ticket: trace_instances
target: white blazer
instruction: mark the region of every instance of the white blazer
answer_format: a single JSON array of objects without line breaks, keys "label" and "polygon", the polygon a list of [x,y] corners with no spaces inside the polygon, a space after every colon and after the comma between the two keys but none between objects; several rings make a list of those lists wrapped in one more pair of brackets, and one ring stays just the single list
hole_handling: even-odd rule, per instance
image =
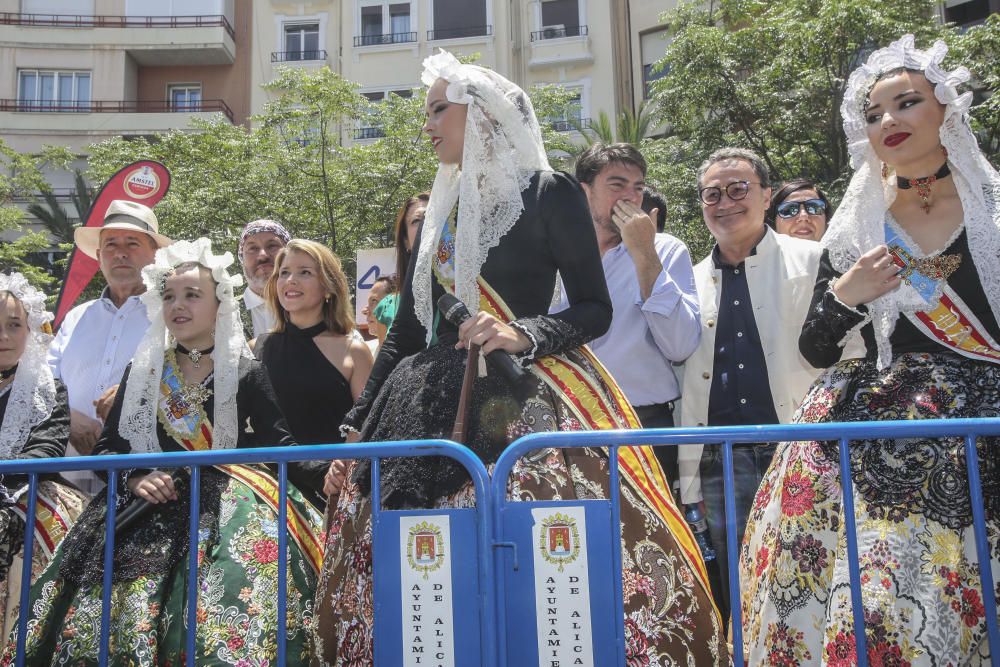
[{"label": "white blazer", "polygon": [[[768,372],[768,379],[775,410],[780,423],[789,423],[812,383],[823,369],[815,369],[800,355],[798,341],[811,301],[822,250],[820,243],[777,234],[769,226],[755,253],[745,259],[746,277]],[[711,254],[693,268],[701,309],[702,333],[699,346],[684,364],[680,426],[705,426],[708,421],[708,405],[714,367],[715,336],[721,296],[721,270],[715,269]],[[703,445],[681,446],[678,455],[682,502],[686,504],[702,500],[699,467]]]}]

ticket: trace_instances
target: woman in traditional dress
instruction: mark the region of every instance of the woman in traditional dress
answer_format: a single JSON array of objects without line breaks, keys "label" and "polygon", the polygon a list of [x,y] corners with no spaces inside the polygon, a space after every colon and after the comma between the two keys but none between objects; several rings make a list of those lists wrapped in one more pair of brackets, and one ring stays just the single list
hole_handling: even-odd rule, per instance
[{"label": "woman in traditional dress", "polygon": [[[800,339],[801,352],[815,367],[829,367],[808,393],[797,415],[798,423],[999,416],[1000,410],[1000,179],[979,149],[966,119],[973,93],[955,90],[970,77],[964,67],[950,72],[941,67],[947,50],[941,41],[925,52],[915,48],[912,35],[875,52],[850,78],[842,109],[855,175],[822,243],[825,247],[811,308]],[[982,564],[976,555],[963,438],[873,439],[851,443],[850,458],[869,664],[976,665],[990,662],[979,568],[991,567],[994,581],[1000,580],[1000,478],[995,437],[978,443],[991,559]],[[856,664],[837,442],[782,443],[760,488],[747,529],[741,560],[746,647],[751,664]],[[865,359],[841,360],[843,339],[859,328],[868,350]]]},{"label": "woman in traditional dress", "polygon": [[[514,355],[531,373],[517,396],[505,379],[491,370],[473,382],[465,442],[490,467],[511,441],[535,431],[639,427],[634,415],[611,378],[582,344],[602,334],[610,324],[611,308],[585,195],[573,177],[550,170],[531,102],[518,87],[492,71],[461,63],[444,52],[425,60],[427,131],[441,162],[413,260],[407,272],[395,320],[362,395],[343,424],[367,442],[449,437],[455,420],[469,343]],[[711,665],[726,662],[728,654],[694,540],[670,499],[658,465],[648,448],[629,448],[622,451],[620,465],[660,493],[646,493],[623,482],[622,507],[627,653],[636,662]],[[324,568],[317,594],[317,620],[314,634],[319,664],[371,664],[373,630],[370,481],[367,461],[350,470],[338,503],[328,508],[328,537]],[[606,498],[609,482],[605,450],[549,450],[516,465],[508,486],[514,499]],[[475,502],[472,486],[462,468],[438,457],[384,461],[381,496],[389,508],[469,506]],[[451,291],[476,314],[458,328],[442,318],[434,325],[436,299]],[[557,315],[547,315],[558,270],[571,306]],[[553,374],[569,370],[571,363],[579,375],[565,379],[580,400],[573,402]]]},{"label": "woman in traditional dress", "polygon": [[[184,664],[188,624],[195,621],[197,665],[276,665],[278,621],[276,611],[278,532],[277,479],[268,468],[254,465],[221,465],[202,469],[201,484],[197,619],[187,619],[190,489],[182,471],[128,470],[121,474],[122,513],[138,502],[147,502],[151,511],[116,534],[111,597],[110,665],[147,666]],[[124,377],[95,452],[99,454],[201,450],[293,444],[263,367],[249,355],[233,291],[242,278],[228,275],[232,254],[213,255],[207,238],[193,242],[181,241],[157,251],[155,263],[142,270],[147,290],[143,297],[151,325]],[[26,652],[27,664],[98,665],[106,498],[103,492],[87,507],[47,569],[32,588]],[[312,616],[312,595],[321,558],[316,532],[320,518],[295,487],[296,468],[290,464],[288,492],[287,665],[308,663],[305,632]],[[13,638],[4,659],[14,660]]]},{"label": "woman in traditional dress", "polygon": [[[52,335],[49,326],[52,316],[45,308],[45,295],[31,286],[20,273],[0,274],[0,424],[0,460],[59,458],[64,456],[69,435],[69,414],[67,393],[63,383],[54,379],[45,355]],[[28,486],[28,475],[6,475],[0,476],[0,622],[6,637],[17,619],[22,579],[22,548],[24,539]],[[74,521],[86,504],[87,496],[64,482],[58,474],[39,475],[34,542],[30,568],[33,581],[41,573]]]},{"label": "woman in traditional dress", "polygon": [[[354,330],[352,306],[345,276],[339,260],[329,248],[314,241],[294,239],[276,256],[275,268],[265,288],[265,298],[276,317],[276,325],[272,333],[258,337],[253,349],[267,371],[280,406],[293,436],[298,444],[322,444],[344,442],[339,427],[367,382],[373,360],[367,346],[351,334]],[[329,463],[321,461],[304,464],[314,471],[315,488],[321,489]],[[326,496],[314,496],[309,499],[319,503],[321,512],[326,503]]]}]

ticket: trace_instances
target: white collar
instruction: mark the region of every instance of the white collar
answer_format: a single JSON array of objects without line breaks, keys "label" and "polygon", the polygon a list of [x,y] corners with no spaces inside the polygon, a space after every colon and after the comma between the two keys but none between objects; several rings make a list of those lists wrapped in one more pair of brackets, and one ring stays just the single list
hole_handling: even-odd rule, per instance
[{"label": "white collar", "polygon": [[253,310],[267,303],[263,298],[247,286],[247,289],[242,293],[242,298],[248,310]]}]

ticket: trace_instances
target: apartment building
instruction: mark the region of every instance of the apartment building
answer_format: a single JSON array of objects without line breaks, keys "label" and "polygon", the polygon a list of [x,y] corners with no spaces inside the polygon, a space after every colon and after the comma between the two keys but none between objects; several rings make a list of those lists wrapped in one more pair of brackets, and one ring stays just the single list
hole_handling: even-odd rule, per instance
[{"label": "apartment building", "polygon": [[[35,152],[46,144],[66,145],[81,156],[79,167],[84,166],[86,146],[112,136],[137,136],[187,127],[192,118],[222,117],[233,123],[245,123],[250,113],[251,3],[247,0],[0,0],[0,138],[21,152]],[[73,183],[70,172],[51,173],[50,181],[63,206],[73,215],[67,194]]]},{"label": "apartment building", "polygon": [[[254,4],[251,107],[259,110],[270,97],[259,85],[273,78],[276,66],[317,67],[326,65],[360,85],[363,95],[376,102],[391,93],[407,96],[418,86],[422,60],[440,48],[464,55],[479,53],[480,63],[494,69],[526,88],[536,84],[561,84],[575,93],[576,103],[565,118],[549,119],[559,129],[571,130],[575,120],[585,124],[602,111],[613,117],[626,109],[635,110],[648,91],[648,83],[654,76],[650,66],[666,52],[665,29],[659,17],[677,3],[673,0],[334,0],[326,2],[283,2],[276,0]],[[356,128],[345,128],[345,141],[377,139],[378,128],[365,127],[362,120]]]}]

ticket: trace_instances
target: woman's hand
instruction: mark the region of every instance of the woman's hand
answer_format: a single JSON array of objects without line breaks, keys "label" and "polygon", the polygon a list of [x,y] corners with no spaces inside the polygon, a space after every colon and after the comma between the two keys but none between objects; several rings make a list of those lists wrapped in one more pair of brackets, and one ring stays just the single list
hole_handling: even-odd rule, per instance
[{"label": "woman's hand", "polygon": [[899,287],[902,281],[898,275],[900,268],[894,261],[886,245],[880,245],[861,256],[857,261],[844,275],[837,279],[832,289],[836,297],[847,306],[854,308],[861,304],[865,304]]},{"label": "woman's hand", "polygon": [[346,478],[346,471],[348,462],[344,460],[333,460],[325,476],[323,492],[328,497],[335,496],[339,494]]},{"label": "woman's hand", "polygon": [[479,312],[461,325],[458,330],[459,340],[455,347],[459,349],[467,348],[471,342],[480,345],[483,355],[499,349],[511,354],[515,354],[528,350],[532,343],[524,334],[507,324],[484,312]]},{"label": "woman's hand", "polygon": [[132,494],[144,499],[151,503],[156,504],[178,500],[173,480],[168,473],[160,471],[154,471],[144,476],[129,479],[127,484]]}]

